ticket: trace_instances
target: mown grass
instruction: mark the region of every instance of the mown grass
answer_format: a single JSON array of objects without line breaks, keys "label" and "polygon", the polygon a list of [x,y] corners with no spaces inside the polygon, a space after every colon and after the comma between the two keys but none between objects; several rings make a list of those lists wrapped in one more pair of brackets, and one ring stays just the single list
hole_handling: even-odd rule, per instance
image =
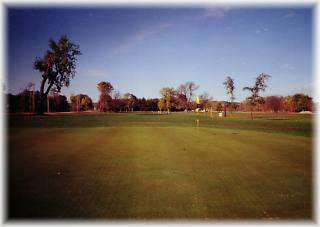
[{"label": "mown grass", "polygon": [[77,128],[90,127],[105,127],[116,126],[133,127],[137,126],[152,127],[156,126],[161,127],[175,126],[184,127],[194,127],[196,124],[196,120],[199,119],[199,126],[204,127],[225,128],[253,130],[277,133],[285,133],[308,136],[312,136],[312,128],[313,116],[308,114],[293,114],[281,113],[277,114],[267,113],[255,113],[255,120],[251,120],[249,113],[236,113],[228,114],[227,118],[219,118],[216,112],[212,115],[209,113],[182,113],[160,114],[148,112],[142,112],[138,113],[133,113],[83,114],[76,114],[68,115],[68,114],[40,116],[9,116],[9,127],[34,127],[38,128],[57,127],[68,128],[73,127]]},{"label": "mown grass", "polygon": [[[235,114],[224,120],[211,115],[178,113],[167,115],[156,115],[145,113],[118,114],[51,116],[10,116],[8,125],[9,197],[9,218],[91,218],[114,219],[177,219],[226,220],[249,219],[259,220],[280,219],[310,219],[312,214],[312,118],[307,115],[256,115],[257,119],[251,121],[248,114]],[[196,118],[200,121],[198,128],[195,122]]]}]

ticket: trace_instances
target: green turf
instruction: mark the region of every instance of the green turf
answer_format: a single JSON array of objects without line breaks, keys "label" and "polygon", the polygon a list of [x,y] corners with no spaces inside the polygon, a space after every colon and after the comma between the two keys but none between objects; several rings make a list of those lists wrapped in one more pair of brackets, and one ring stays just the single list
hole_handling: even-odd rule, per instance
[{"label": "green turf", "polygon": [[[132,113],[128,114],[112,114],[57,116],[9,116],[8,134],[9,156],[9,218],[22,218],[64,218],[155,219],[165,218],[182,219],[194,218],[203,220],[240,219],[310,219],[312,215],[312,120],[311,115],[285,114],[274,115],[266,114],[258,114],[255,120],[251,121],[248,114],[233,114],[230,118],[222,119],[207,114],[194,114],[178,113],[162,116],[145,113]],[[198,128],[195,122],[196,118],[200,120]]]}]

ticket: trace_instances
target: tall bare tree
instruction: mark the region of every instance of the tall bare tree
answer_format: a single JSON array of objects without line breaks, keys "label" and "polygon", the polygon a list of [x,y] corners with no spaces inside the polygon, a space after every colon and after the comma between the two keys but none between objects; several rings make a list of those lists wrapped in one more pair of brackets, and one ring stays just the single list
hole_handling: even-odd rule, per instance
[{"label": "tall bare tree", "polygon": [[247,90],[251,92],[251,97],[250,95],[247,99],[250,105],[251,111],[251,118],[253,121],[253,107],[255,107],[260,101],[261,103],[262,97],[258,95],[261,91],[265,91],[265,90],[267,87],[266,82],[271,76],[264,73],[260,73],[256,78],[255,84],[251,87],[244,87],[243,90]]},{"label": "tall bare tree", "polygon": [[[233,105],[235,99],[234,92],[235,88],[234,83],[234,79],[229,76],[228,75],[223,83],[223,85],[224,85],[228,95],[229,95],[229,98],[231,109],[234,107],[234,103]],[[226,110],[225,112],[225,117],[226,115]]]},{"label": "tall bare tree", "polygon": [[[79,46],[71,42],[67,36],[62,36],[57,42],[52,39],[49,40],[49,48],[43,58],[37,58],[34,62],[34,69],[38,71],[42,74],[42,79],[40,87],[40,97],[39,101],[40,107],[38,111],[39,115],[44,113],[44,105],[46,98],[48,94],[51,89],[55,89],[60,92],[61,88],[64,86],[68,87],[71,79],[75,76],[76,70],[77,57],[81,54]],[[47,88],[44,87],[47,85]]]}]

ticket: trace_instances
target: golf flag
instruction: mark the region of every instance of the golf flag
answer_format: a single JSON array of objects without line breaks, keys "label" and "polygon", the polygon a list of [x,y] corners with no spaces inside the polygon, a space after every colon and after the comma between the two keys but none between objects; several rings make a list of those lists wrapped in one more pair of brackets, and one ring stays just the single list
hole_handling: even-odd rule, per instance
[{"label": "golf flag", "polygon": [[196,96],[196,103],[199,104],[200,104],[200,100],[198,96]]}]

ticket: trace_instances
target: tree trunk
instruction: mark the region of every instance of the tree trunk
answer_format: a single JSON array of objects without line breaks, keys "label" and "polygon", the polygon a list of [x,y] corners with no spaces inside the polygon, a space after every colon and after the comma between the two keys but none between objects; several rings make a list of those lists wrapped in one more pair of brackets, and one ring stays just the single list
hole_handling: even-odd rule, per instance
[{"label": "tree trunk", "polygon": [[224,117],[226,117],[226,104],[224,104]]},{"label": "tree trunk", "polygon": [[45,86],[46,80],[47,82],[47,77],[44,77],[41,82],[40,90],[39,107],[37,113],[37,114],[42,115],[44,114],[45,108],[45,104],[47,96],[49,92],[53,85],[53,83],[52,81],[45,92],[44,93]]},{"label": "tree trunk", "polygon": [[253,117],[253,108],[251,106],[251,120],[255,119]]},{"label": "tree trunk", "polygon": [[48,114],[50,111],[50,103],[49,98],[50,97],[46,96],[47,102],[47,110]]},{"label": "tree trunk", "polygon": [[44,107],[45,109],[44,103],[45,99],[44,94],[44,88],[46,80],[47,79],[43,79],[41,83],[40,90],[40,95],[38,103],[39,102],[37,113],[37,114],[42,115],[44,114]]}]

